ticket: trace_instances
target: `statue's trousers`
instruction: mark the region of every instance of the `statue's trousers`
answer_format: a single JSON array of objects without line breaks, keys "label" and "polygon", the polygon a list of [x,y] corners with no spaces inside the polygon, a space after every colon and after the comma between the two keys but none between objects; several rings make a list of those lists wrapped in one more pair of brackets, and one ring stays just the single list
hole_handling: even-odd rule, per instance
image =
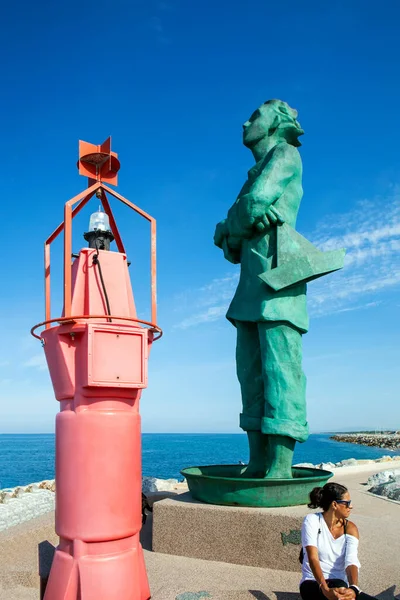
[{"label": "statue's trousers", "polygon": [[291,437],[299,442],[306,441],[309,433],[306,417],[306,378],[302,369],[302,334],[294,327],[280,321],[251,322],[235,321],[237,332],[237,348],[236,352],[237,374],[241,386],[243,409],[240,418],[240,427],[246,431],[260,431],[265,434]]}]

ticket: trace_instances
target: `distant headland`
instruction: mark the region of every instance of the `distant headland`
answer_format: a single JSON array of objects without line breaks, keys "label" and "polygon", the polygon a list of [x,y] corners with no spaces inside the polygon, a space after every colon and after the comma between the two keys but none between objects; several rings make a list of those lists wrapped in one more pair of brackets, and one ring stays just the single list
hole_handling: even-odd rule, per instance
[{"label": "distant headland", "polygon": [[371,432],[354,432],[335,434],[329,438],[339,442],[344,442],[351,443],[373,447],[385,448],[391,450],[395,450],[400,448],[400,430],[395,431]]}]

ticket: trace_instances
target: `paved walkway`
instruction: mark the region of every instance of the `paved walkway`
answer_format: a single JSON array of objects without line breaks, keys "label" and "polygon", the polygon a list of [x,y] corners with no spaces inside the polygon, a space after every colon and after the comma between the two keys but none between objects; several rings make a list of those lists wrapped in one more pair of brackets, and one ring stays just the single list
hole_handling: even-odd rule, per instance
[{"label": "paved walkway", "polygon": [[[250,567],[154,553],[150,551],[151,523],[150,517],[143,532],[143,544],[153,600],[299,600],[298,587],[300,572],[289,572]],[[360,573],[361,586],[367,592],[383,600],[400,600],[400,504],[370,495],[366,492],[365,483],[369,474],[388,468],[394,468],[394,464],[375,464],[369,469],[364,467],[362,472],[349,469],[341,471],[335,479],[348,487],[355,507],[352,518],[360,528],[360,558],[362,565]],[[53,530],[54,513],[49,513],[38,518],[0,533],[0,600],[38,600],[37,555],[37,544],[46,539],[56,545],[57,540]],[[185,531],[177,531],[177,535],[184,535]]]}]

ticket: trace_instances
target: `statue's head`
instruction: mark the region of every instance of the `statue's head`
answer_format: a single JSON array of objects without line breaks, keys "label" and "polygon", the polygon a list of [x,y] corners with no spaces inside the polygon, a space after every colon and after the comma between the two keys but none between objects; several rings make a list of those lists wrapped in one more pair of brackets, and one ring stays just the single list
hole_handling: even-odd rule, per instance
[{"label": "statue's head", "polygon": [[287,103],[277,99],[273,99],[266,102],[260,106],[243,126],[243,142],[245,146],[251,149],[264,138],[274,136],[278,139],[284,139],[290,144],[297,147],[301,145],[297,138],[304,133],[297,119],[298,114],[296,110],[291,108]]}]

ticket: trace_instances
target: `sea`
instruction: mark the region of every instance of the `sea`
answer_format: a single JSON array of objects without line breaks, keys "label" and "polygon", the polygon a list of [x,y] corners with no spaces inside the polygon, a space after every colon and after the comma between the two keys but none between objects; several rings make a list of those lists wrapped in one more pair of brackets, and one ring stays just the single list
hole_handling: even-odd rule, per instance
[{"label": "sea", "polygon": [[[142,437],[142,463],[143,475],[165,479],[174,478],[182,480],[180,469],[191,466],[201,465],[246,463],[248,459],[247,435],[241,433],[235,434],[176,434],[144,433]],[[55,443],[54,434],[0,434],[0,489],[25,485],[47,479],[54,479]],[[335,463],[348,458],[363,459],[376,459],[386,455],[400,454],[389,450],[339,442],[330,439],[331,434],[311,434],[308,441],[302,444],[296,444],[294,463],[307,462],[315,464],[323,462],[331,462]]]}]

